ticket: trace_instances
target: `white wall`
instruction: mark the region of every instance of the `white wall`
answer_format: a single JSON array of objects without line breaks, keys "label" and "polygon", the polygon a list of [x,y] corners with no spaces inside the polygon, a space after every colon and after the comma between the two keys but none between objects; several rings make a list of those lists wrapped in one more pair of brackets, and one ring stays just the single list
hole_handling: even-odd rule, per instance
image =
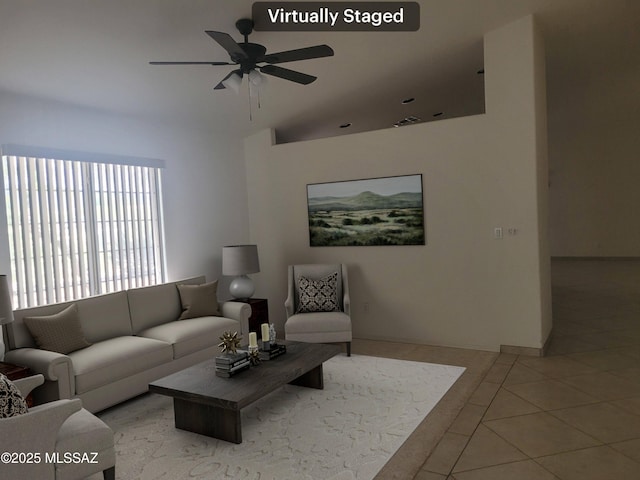
[{"label": "white wall", "polygon": [[[550,123],[549,151],[551,164],[550,191],[551,213],[550,217],[551,251],[554,256],[640,257],[640,189],[637,184],[640,177],[640,120],[636,118],[620,118],[612,105],[602,111],[587,112],[580,109],[571,111],[571,115],[560,111]],[[590,91],[587,87],[577,86],[582,90],[574,93],[579,100],[583,95],[600,96],[598,91]],[[625,96],[627,101],[638,94],[624,88],[616,97]]]},{"label": "white wall", "polygon": [[[285,318],[283,304],[286,294],[286,266],[295,262],[344,262],[350,269],[354,337],[381,339],[497,350],[502,345],[541,348],[550,327],[549,288],[545,201],[539,199],[542,184],[546,185],[546,160],[544,122],[544,79],[540,39],[531,16],[488,34],[485,38],[485,62],[486,114],[373,132],[298,143],[273,145],[273,131],[261,132],[245,140],[251,240],[259,245],[262,271],[254,276],[258,286],[256,296],[269,298],[271,319],[282,332]],[[313,183],[417,173],[423,174],[427,246],[399,247],[309,247],[306,204],[306,184]],[[499,226],[506,230],[503,240],[493,239],[493,228]],[[506,235],[509,228],[517,229],[517,235]],[[364,312],[364,303],[369,303],[369,313]]]},{"label": "white wall", "polygon": [[[165,223],[168,279],[177,279],[204,273],[209,279],[220,278],[221,247],[225,244],[249,241],[245,173],[241,140],[202,131],[184,126],[143,121],[53,102],[0,93],[0,142],[54,148],[165,159],[167,168],[163,173]],[[10,272],[6,225],[0,221],[0,272]],[[220,289],[223,297],[227,290],[224,284]],[[4,211],[3,198],[0,207]]]}]

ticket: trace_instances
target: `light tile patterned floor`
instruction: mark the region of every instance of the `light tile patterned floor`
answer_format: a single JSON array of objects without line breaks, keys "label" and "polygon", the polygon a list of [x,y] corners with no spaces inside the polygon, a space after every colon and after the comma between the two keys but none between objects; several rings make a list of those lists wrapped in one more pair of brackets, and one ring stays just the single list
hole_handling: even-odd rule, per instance
[{"label": "light tile patterned floor", "polygon": [[[453,418],[441,420],[440,430],[425,429],[423,433],[410,439],[416,452],[421,449],[426,460],[416,473],[409,466],[403,471],[399,462],[379,475],[378,479],[395,478],[421,480],[583,480],[640,479],[640,260],[565,260],[552,262],[554,332],[547,357],[538,358],[503,354],[495,355],[489,368],[472,370],[469,374],[468,392],[462,390],[444,401],[450,405],[440,405],[444,418],[448,414]],[[473,351],[414,346],[405,354],[408,359],[429,351],[429,361],[472,366]],[[372,346],[364,342],[356,343],[356,349],[370,350]]]}]

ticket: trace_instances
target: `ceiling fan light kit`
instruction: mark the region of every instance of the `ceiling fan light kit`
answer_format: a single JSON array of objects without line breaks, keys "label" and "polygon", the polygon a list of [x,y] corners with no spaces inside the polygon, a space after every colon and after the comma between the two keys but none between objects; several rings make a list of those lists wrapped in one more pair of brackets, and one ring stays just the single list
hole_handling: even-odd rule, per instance
[{"label": "ceiling fan light kit", "polygon": [[275,65],[282,63],[333,56],[335,52],[327,45],[320,45],[268,54],[266,48],[262,45],[249,42],[247,37],[252,33],[254,24],[252,20],[247,18],[236,21],[236,27],[244,38],[244,42],[238,44],[228,33],[213,31],[206,31],[206,34],[226,50],[230,57],[231,62],[206,61],[194,62],[149,62],[153,65],[235,65],[240,67],[231,72],[213,88],[217,90],[229,88],[239,93],[243,75],[247,75],[249,79],[249,89],[259,91],[264,83],[264,74],[273,76],[303,85],[311,84],[317,77]]},{"label": "ceiling fan light kit", "polygon": [[249,74],[249,79],[252,85],[257,86],[258,86],[262,85],[263,81],[263,75],[259,72],[256,70],[252,70]]},{"label": "ceiling fan light kit", "polygon": [[242,82],[241,76],[234,72],[220,83],[226,88],[230,88],[237,93],[239,93]]}]

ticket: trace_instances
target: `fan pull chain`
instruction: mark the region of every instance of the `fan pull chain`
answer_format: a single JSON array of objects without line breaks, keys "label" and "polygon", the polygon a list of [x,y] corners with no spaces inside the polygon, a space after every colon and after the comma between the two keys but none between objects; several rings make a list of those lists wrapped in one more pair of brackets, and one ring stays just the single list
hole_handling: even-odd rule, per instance
[{"label": "fan pull chain", "polygon": [[249,93],[248,97],[249,105],[250,121],[252,121],[252,107],[251,96],[252,98],[251,91],[251,81],[247,81],[248,85]]},{"label": "fan pull chain", "polygon": [[248,81],[248,90],[249,94],[248,97],[249,105],[250,121],[252,121],[252,99],[255,94],[258,109],[262,108],[261,107],[261,89],[259,85],[252,85],[252,81]]}]

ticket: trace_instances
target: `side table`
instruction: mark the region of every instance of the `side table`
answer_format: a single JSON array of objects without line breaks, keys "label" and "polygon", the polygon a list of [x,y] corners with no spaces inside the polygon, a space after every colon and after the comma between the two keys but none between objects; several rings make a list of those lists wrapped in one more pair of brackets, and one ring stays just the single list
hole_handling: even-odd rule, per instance
[{"label": "side table", "polygon": [[[11,381],[30,376],[32,374],[31,370],[27,367],[16,365],[10,363],[4,362],[0,362],[0,373],[4,374]],[[26,400],[29,407],[33,406],[33,401],[32,396],[30,393]]]},{"label": "side table", "polygon": [[251,306],[252,312],[249,318],[249,331],[257,332],[260,337],[260,328],[263,323],[269,323],[268,308],[268,300],[259,298],[251,298],[247,300],[235,300],[243,303],[247,303]]}]

